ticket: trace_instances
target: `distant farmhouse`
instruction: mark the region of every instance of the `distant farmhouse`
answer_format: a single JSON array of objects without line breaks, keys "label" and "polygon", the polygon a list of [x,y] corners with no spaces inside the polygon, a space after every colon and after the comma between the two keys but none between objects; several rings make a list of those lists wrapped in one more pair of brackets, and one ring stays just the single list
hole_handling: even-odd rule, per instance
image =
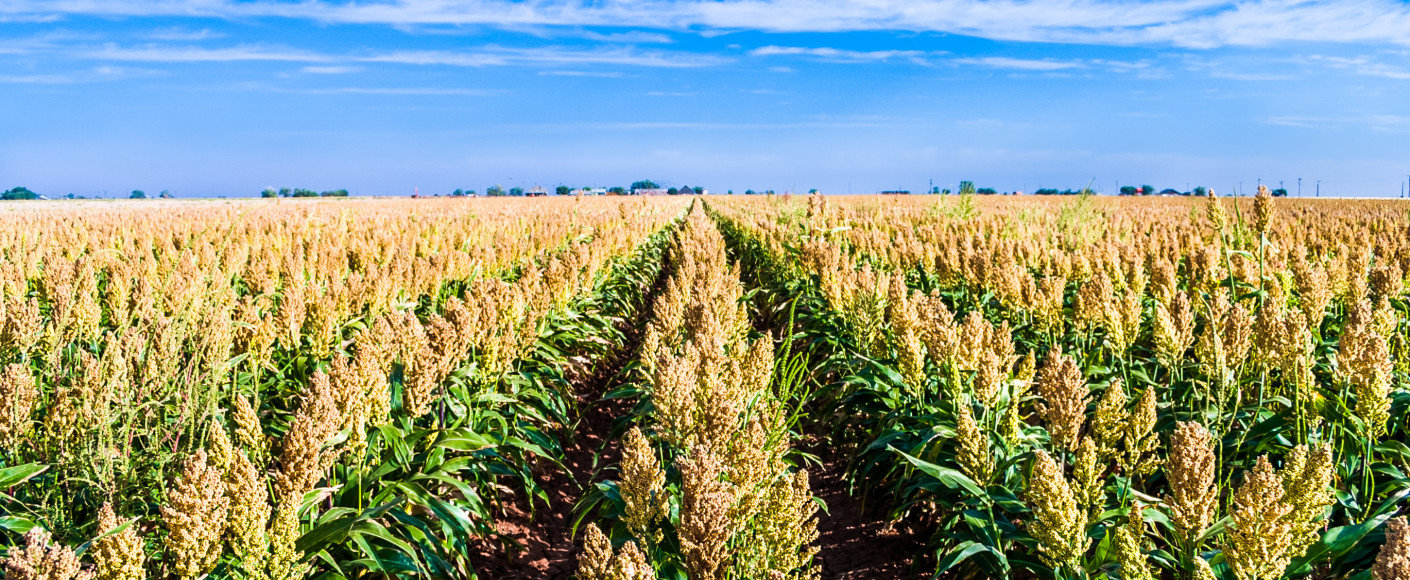
[{"label": "distant farmhouse", "polygon": [[632,191],[637,195],[649,196],[664,195],[669,195],[669,190],[664,188],[644,188],[642,189],[636,189]]},{"label": "distant farmhouse", "polygon": [[608,192],[607,188],[598,187],[596,188],[588,188],[584,187],[584,188],[575,189],[570,192],[570,195],[590,196],[597,195],[606,195]]},{"label": "distant farmhouse", "polygon": [[543,197],[549,195],[546,189],[540,186],[535,186],[525,192],[525,195],[529,197]]}]

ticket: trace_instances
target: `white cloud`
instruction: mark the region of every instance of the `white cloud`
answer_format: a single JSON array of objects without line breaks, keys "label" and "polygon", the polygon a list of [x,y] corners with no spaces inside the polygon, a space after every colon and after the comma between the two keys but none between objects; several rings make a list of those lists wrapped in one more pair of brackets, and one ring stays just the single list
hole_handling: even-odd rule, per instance
[{"label": "white cloud", "polygon": [[1038,60],[1001,57],[982,57],[980,58],[962,58],[953,60],[956,64],[969,65],[974,65],[993,68],[1011,69],[1034,71],[1053,71],[1084,68],[1084,64],[1078,61]]},{"label": "white cloud", "polygon": [[54,19],[72,15],[242,18],[283,17],[334,23],[382,24],[402,27],[424,25],[559,26],[602,26],[689,30],[704,34],[741,30],[816,32],[867,30],[935,31],[1006,40],[1122,45],[1156,44],[1203,48],[1232,45],[1268,46],[1287,41],[1410,45],[1410,5],[1396,0],[1174,0],[1140,3],[1127,0],[837,0],[543,0],[531,3],[502,0],[373,0],[284,2],[275,0],[10,0],[0,3],[0,20]]},{"label": "white cloud", "polygon": [[176,63],[183,62],[227,62],[252,61],[320,62],[332,60],[329,56],[311,52],[287,48],[246,45],[223,48],[206,48],[190,46],[151,45],[137,47],[125,47],[110,43],[98,48],[81,51],[79,55],[98,60],[105,60]]},{"label": "white cloud", "polygon": [[191,42],[216,38],[223,38],[224,34],[216,33],[207,28],[196,31],[175,27],[170,28],[164,28],[156,30],[146,35],[149,39],[165,41],[180,41]]},{"label": "white cloud", "polygon": [[825,47],[812,48],[806,47],[765,46],[748,52],[753,56],[769,56],[790,55],[809,56],[831,61],[856,62],[884,61],[894,59],[905,59],[913,61],[921,61],[930,54],[924,51],[905,50],[856,51]]},{"label": "white cloud", "polygon": [[363,70],[361,67],[351,66],[307,66],[300,69],[301,72],[309,74],[331,75],[342,74],[347,74],[359,72]]},{"label": "white cloud", "polygon": [[357,59],[363,61],[423,65],[439,65],[475,67],[520,64],[561,65],[618,65],[652,67],[681,68],[712,66],[730,62],[728,58],[699,54],[645,51],[623,48],[581,50],[552,47],[525,49],[490,47],[473,52],[429,50],[421,51],[398,51]]},{"label": "white cloud", "polygon": [[419,87],[390,88],[341,87],[337,88],[300,90],[295,92],[314,94],[355,94],[401,96],[489,96],[501,93],[497,91],[480,89]]}]

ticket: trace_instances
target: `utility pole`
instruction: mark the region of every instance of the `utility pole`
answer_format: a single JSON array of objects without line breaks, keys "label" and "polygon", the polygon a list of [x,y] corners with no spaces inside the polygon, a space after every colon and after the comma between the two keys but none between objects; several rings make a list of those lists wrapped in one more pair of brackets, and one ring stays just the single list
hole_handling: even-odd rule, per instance
[{"label": "utility pole", "polygon": [[1238,181],[1238,189],[1236,192],[1236,196],[1241,197],[1242,195],[1242,181]]},{"label": "utility pole", "polygon": [[1315,195],[1316,197],[1320,197],[1320,180],[1316,180],[1316,190]]},{"label": "utility pole", "polygon": [[1299,177],[1297,180],[1298,183],[1297,188],[1297,193],[1298,197],[1300,197],[1301,187],[1302,178]]}]

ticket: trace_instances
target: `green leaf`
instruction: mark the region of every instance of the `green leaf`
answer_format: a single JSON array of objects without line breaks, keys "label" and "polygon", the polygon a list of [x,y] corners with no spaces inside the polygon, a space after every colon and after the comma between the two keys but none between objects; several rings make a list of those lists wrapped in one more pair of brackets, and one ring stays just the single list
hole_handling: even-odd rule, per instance
[{"label": "green leaf", "polygon": [[0,488],[9,488],[32,478],[46,471],[50,466],[46,464],[39,464],[33,463],[0,469]]},{"label": "green leaf", "polygon": [[892,447],[892,451],[902,456],[918,469],[936,479],[951,489],[963,489],[978,498],[987,498],[985,492],[970,478],[957,470],[941,466],[919,459]]}]

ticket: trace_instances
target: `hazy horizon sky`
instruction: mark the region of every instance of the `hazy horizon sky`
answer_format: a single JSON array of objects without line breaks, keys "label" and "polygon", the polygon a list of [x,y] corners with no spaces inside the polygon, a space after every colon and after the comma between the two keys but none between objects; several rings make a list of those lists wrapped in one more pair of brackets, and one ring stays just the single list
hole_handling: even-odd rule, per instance
[{"label": "hazy horizon sky", "polygon": [[1004,191],[1087,186],[1111,194],[1121,185],[1251,191],[1258,180],[1311,197],[1319,180],[1323,196],[1398,196],[1410,170],[1410,6],[1399,0],[1289,1],[935,0],[507,1],[493,0],[307,1],[229,0],[0,0],[0,189],[23,185],[49,196],[169,190],[180,197],[252,196],[267,186],[349,190],[355,195],[445,194],[456,188],[623,185],[639,179],[724,190],[867,192],[889,189],[953,188],[961,179]]}]

